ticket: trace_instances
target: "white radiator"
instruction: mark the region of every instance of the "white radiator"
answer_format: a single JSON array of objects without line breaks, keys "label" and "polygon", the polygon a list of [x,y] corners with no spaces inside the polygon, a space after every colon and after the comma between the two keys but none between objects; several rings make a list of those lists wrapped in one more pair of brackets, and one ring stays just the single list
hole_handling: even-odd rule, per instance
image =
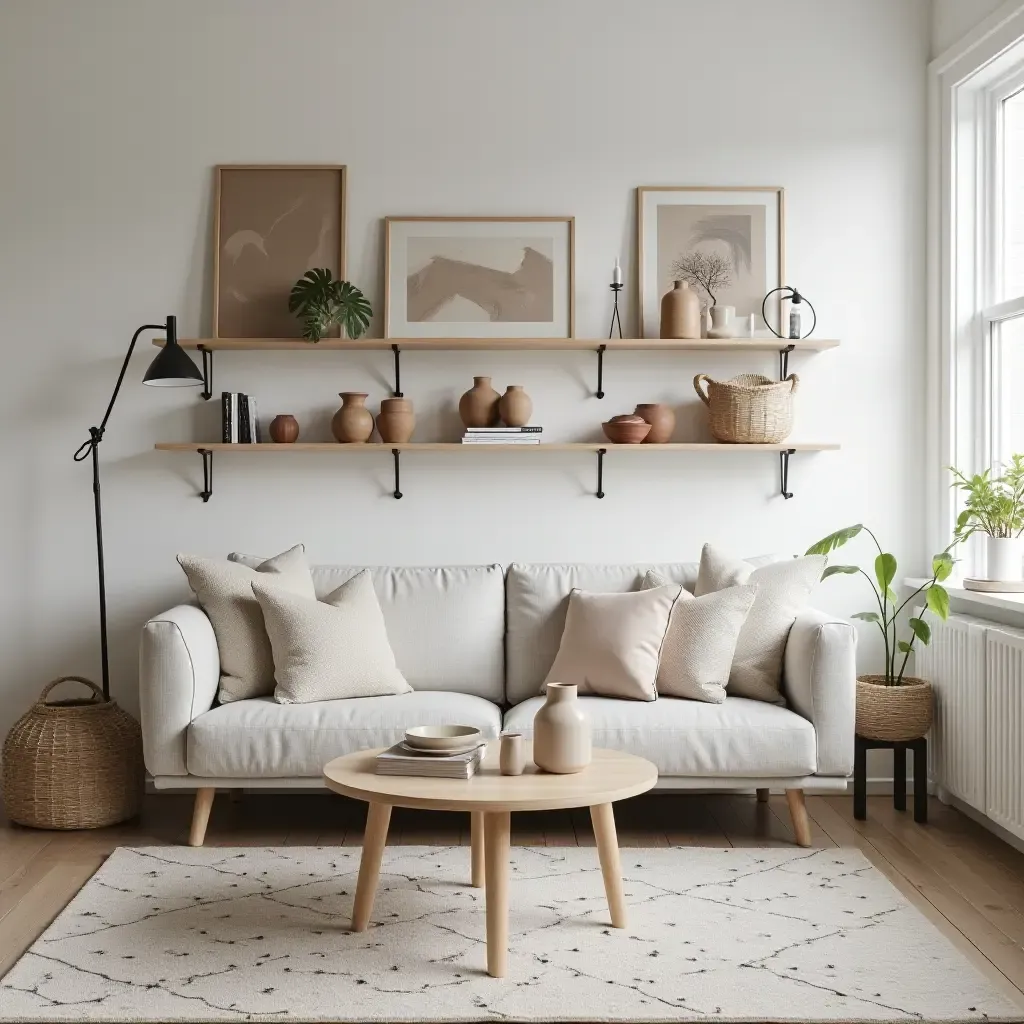
[{"label": "white radiator", "polygon": [[945,624],[931,616],[932,644],[916,650],[916,673],[932,682],[936,698],[936,713],[929,746],[931,776],[937,784],[1018,837],[1024,839],[1024,632],[963,615],[951,615]]}]

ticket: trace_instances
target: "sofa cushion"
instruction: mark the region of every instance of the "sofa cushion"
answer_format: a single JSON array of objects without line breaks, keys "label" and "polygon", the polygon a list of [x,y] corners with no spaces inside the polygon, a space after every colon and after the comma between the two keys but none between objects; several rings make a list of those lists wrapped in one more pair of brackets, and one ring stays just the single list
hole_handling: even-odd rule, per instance
[{"label": "sofa cushion", "polygon": [[[664,696],[651,703],[588,696],[578,698],[581,708],[591,721],[593,746],[625,751],[645,757],[656,765],[661,776],[791,778],[814,774],[816,767],[816,739],[812,723],[783,707],[745,698],[729,697],[720,705]],[[505,714],[504,728],[532,737],[534,716],[545,700],[536,696],[513,707]]]},{"label": "sofa cushion", "polygon": [[[686,563],[649,563],[629,565],[591,564],[535,564],[513,563],[509,568],[506,580],[507,618],[506,650],[507,668],[506,700],[513,705],[536,695],[547,676],[557,654],[564,628],[569,596],[573,589],[605,593],[618,593],[639,590],[646,571],[652,570],[692,592],[697,578],[698,562]],[[747,559],[753,565],[768,564],[779,560],[779,556],[769,555]],[[417,685],[407,673],[410,683]]]},{"label": "sofa cushion", "polygon": [[190,774],[203,777],[241,778],[256,777],[319,777],[327,760],[362,749],[388,746],[402,739],[406,729],[414,725],[465,724],[479,727],[487,738],[496,737],[500,729],[500,711],[494,704],[473,695],[434,691],[420,691],[397,695],[283,705],[268,697],[235,702],[215,708],[196,718],[188,729],[187,766]]},{"label": "sofa cushion", "polygon": [[[321,600],[364,569],[370,569],[391,645],[400,672],[414,689],[462,692],[500,703],[504,698],[504,669],[505,593],[502,566],[412,567],[330,566],[313,566],[311,570],[316,594]],[[229,559],[253,567],[262,561],[257,557],[233,552]],[[543,674],[532,692],[537,693]]]}]

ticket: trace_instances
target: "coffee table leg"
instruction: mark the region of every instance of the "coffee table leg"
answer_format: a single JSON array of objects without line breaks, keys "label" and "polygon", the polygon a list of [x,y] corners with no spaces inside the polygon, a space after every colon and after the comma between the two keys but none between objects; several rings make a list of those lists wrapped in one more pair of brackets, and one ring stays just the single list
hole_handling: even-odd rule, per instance
[{"label": "coffee table leg", "polygon": [[364,833],[363,843],[351,924],[351,929],[356,932],[364,931],[368,924],[378,883],[382,857],[385,846],[391,813],[391,805],[370,801]]},{"label": "coffee table leg", "polygon": [[496,978],[504,978],[507,969],[508,931],[508,893],[510,830],[510,812],[489,812],[484,815],[485,847],[485,880],[487,959],[487,970],[489,975]]},{"label": "coffee table leg", "polygon": [[472,887],[479,888],[484,887],[485,871],[484,826],[484,812],[471,812],[471,856],[472,864],[471,871]]},{"label": "coffee table leg", "polygon": [[622,883],[620,859],[612,803],[593,805],[590,810],[612,924],[617,928],[625,928],[627,923],[626,912]]}]

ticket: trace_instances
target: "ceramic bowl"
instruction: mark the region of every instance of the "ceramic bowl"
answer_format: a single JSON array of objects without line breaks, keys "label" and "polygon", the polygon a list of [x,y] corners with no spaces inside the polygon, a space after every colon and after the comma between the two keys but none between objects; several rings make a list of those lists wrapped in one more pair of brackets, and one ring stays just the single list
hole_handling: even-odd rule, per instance
[{"label": "ceramic bowl", "polygon": [[615,418],[602,424],[603,431],[608,440],[615,444],[639,444],[643,441],[652,428],[650,424],[645,422],[639,417],[632,417],[628,418]]},{"label": "ceramic bowl", "polygon": [[406,730],[405,741],[408,746],[418,749],[434,751],[464,749],[476,742],[482,741],[480,730],[475,727],[463,725],[438,725],[436,726],[418,726]]}]

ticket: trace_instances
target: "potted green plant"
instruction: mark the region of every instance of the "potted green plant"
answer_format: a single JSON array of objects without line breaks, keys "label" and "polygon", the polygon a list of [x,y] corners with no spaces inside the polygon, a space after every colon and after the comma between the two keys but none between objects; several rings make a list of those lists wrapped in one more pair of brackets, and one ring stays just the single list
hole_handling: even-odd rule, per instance
[{"label": "potted green plant", "polygon": [[[952,572],[954,561],[949,548],[932,557],[932,577],[901,603],[892,586],[897,576],[897,560],[892,554],[884,551],[873,532],[860,523],[832,533],[809,548],[807,554],[828,555],[864,532],[870,536],[878,551],[873,567],[873,577],[857,565],[828,565],[823,572],[823,579],[839,574],[862,574],[872,587],[877,608],[855,614],[854,618],[873,623],[880,629],[884,645],[885,673],[857,676],[856,733],[867,738],[898,742],[908,742],[925,735],[931,725],[933,709],[931,684],[920,678],[906,675],[907,664],[917,642],[927,646],[931,639],[931,629],[924,617],[928,610],[944,621],[949,613],[949,593],[940,585]],[[923,599],[925,607],[920,616],[911,616],[904,621],[901,616],[916,599]]]},{"label": "potted green plant", "polygon": [[962,541],[976,533],[985,534],[987,580],[1017,582],[1024,578],[1024,455],[1015,453],[1001,475],[993,477],[990,470],[969,477],[954,467],[950,467],[954,480],[953,487],[967,493],[965,505],[957,520],[955,541]]},{"label": "potted green plant", "polygon": [[315,343],[334,327],[342,327],[345,336],[356,340],[367,330],[372,314],[371,305],[361,290],[347,281],[334,278],[330,269],[316,268],[308,271],[296,282],[291,291],[288,304],[289,311],[297,314],[303,321],[303,336]]}]

